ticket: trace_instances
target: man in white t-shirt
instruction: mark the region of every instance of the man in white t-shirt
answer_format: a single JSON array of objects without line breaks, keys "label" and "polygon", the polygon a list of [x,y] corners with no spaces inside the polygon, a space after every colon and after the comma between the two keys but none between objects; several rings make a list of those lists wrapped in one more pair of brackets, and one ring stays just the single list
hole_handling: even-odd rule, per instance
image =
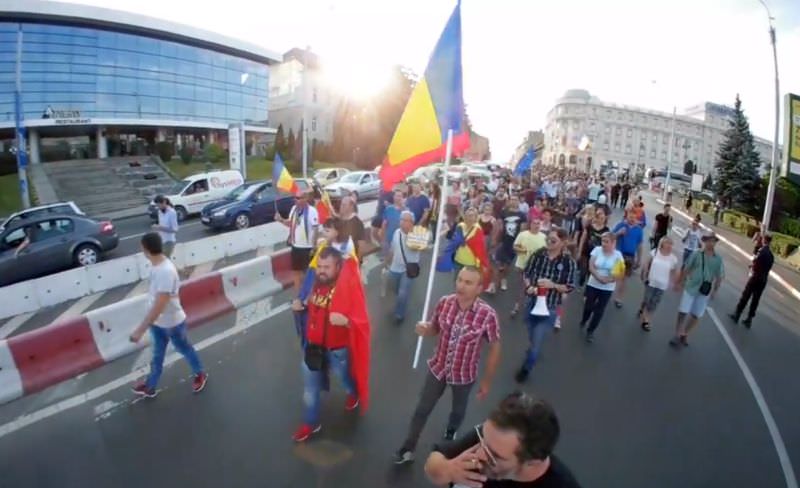
[{"label": "man in white t-shirt", "polygon": [[291,268],[293,272],[293,283],[295,292],[299,291],[306,274],[311,258],[312,251],[316,244],[318,237],[318,231],[319,223],[317,210],[314,206],[309,204],[313,195],[307,193],[299,195],[296,200],[296,204],[292,207],[288,219],[284,219],[280,214],[276,213],[278,221],[290,228],[288,242],[291,248]]},{"label": "man in white t-shirt", "polygon": [[420,252],[408,247],[408,235],[414,227],[414,215],[411,211],[405,210],[401,212],[399,228],[394,232],[385,264],[388,268],[389,274],[388,278],[394,292],[397,296],[394,312],[394,318],[397,325],[401,324],[405,318],[407,306],[411,291],[411,286],[416,277],[412,278],[408,274],[409,265],[419,273]]},{"label": "man in white t-shirt", "polygon": [[153,232],[144,235],[140,241],[144,256],[151,262],[147,307],[148,311],[143,321],[130,335],[130,342],[138,343],[146,330],[150,330],[152,338],[153,356],[149,375],[145,381],[141,381],[133,387],[133,392],[143,397],[154,398],[158,392],[156,388],[162,372],[166,349],[169,342],[172,342],[174,348],[183,355],[191,367],[193,374],[192,388],[195,393],[202,391],[205,386],[207,378],[195,349],[188,340],[187,333],[186,315],[181,305],[179,296],[180,280],[178,273],[172,261],[163,254],[163,243],[159,233]]}]

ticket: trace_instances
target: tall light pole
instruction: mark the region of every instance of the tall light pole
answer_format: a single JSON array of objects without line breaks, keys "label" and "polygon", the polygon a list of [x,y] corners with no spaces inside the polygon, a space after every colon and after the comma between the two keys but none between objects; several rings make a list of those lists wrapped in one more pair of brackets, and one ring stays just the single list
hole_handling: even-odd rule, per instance
[{"label": "tall light pole", "polygon": [[675,136],[676,116],[677,108],[678,107],[674,106],[671,127],[671,133],[668,154],[667,169],[664,188],[662,197],[664,201],[668,201],[668,189],[670,184],[671,174],[672,161],[673,157],[673,150],[675,143]]},{"label": "tall light pole", "polygon": [[768,231],[770,224],[775,190],[778,159],[779,143],[780,111],[780,98],[778,68],[776,41],[776,34],[772,16],[765,0],[759,0],[764,7],[768,15],[770,40],[772,45],[775,77],[775,121],[773,147],[771,162],[769,170],[769,182],[762,220],[762,224]]},{"label": "tall light pole", "polygon": [[21,23],[19,24],[17,34],[16,59],[15,92],[15,120],[16,154],[19,185],[21,201],[23,208],[29,208],[31,204],[27,175],[27,166],[28,160],[26,148],[26,130],[23,124],[22,97],[21,64],[23,35]]}]

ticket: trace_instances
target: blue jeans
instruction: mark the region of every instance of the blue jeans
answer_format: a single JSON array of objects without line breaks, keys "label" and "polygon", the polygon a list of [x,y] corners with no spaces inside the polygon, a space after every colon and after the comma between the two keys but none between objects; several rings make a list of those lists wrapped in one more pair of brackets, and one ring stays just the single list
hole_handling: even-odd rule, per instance
[{"label": "blue jeans", "polygon": [[349,370],[349,350],[345,348],[327,351],[328,365],[328,371],[310,371],[303,360],[302,367],[304,386],[303,396],[304,412],[304,423],[313,426],[319,425],[320,409],[320,394],[323,389],[327,389],[328,381],[328,372],[333,370],[340,379],[347,394],[356,395],[355,385]]},{"label": "blue jeans", "polygon": [[394,317],[398,319],[404,319],[405,317],[407,305],[409,299],[412,279],[407,276],[405,272],[398,272],[390,271],[389,276],[392,288],[397,296],[394,313]]},{"label": "blue jeans", "polygon": [[194,348],[188,340],[186,333],[187,326],[185,321],[174,328],[163,328],[153,324],[150,329],[153,342],[152,346],[153,350],[153,354],[149,376],[147,377],[146,387],[155,389],[162,373],[167,345],[171,341],[175,349],[186,359],[195,375],[202,372],[203,368],[199,358]]},{"label": "blue jeans", "polygon": [[527,320],[529,340],[529,347],[526,353],[525,362],[523,368],[529,372],[535,364],[540,352],[543,341],[547,332],[553,329],[557,318],[557,314],[555,310],[551,310],[549,316],[534,316],[530,315],[530,311],[531,307],[528,307]]}]

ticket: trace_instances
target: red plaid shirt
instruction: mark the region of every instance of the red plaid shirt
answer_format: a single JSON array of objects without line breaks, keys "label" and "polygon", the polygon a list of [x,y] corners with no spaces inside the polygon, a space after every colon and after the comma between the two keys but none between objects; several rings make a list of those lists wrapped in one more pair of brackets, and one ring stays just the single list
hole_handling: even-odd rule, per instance
[{"label": "red plaid shirt", "polygon": [[431,322],[440,335],[433,357],[427,361],[431,372],[439,381],[443,380],[447,383],[456,385],[471,384],[476,380],[481,348],[481,341],[484,337],[490,344],[500,339],[500,330],[497,315],[494,309],[480,298],[476,299],[472,306],[465,311],[460,310],[456,296],[452,294],[441,298],[437,305]]}]

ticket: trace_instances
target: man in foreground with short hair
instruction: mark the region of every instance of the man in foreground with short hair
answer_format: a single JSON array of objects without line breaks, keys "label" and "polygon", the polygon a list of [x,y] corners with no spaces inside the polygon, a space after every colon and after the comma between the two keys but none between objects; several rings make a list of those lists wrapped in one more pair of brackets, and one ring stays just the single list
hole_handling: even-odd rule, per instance
[{"label": "man in foreground with short hair", "polygon": [[428,362],[428,373],[407,433],[406,439],[394,458],[395,465],[414,461],[414,453],[419,437],[430,414],[446,389],[450,387],[453,397],[452,409],[444,436],[445,440],[453,440],[464,419],[471,390],[477,378],[482,343],[484,338],[490,345],[485,374],[479,384],[477,398],[481,401],[488,393],[500,359],[500,327],[495,310],[479,297],[482,290],[482,272],[473,266],[465,266],[459,271],[456,282],[456,293],[440,298],[430,321],[417,323],[416,333],[424,337],[440,336],[433,355]]},{"label": "man in foreground with short hair", "polygon": [[157,232],[149,232],[140,239],[144,256],[151,262],[147,307],[148,311],[141,323],[130,335],[130,342],[138,343],[146,330],[151,330],[153,354],[149,375],[146,380],[138,383],[133,388],[133,393],[148,398],[153,398],[158,394],[157,385],[162,373],[167,345],[171,342],[176,350],[183,355],[191,367],[193,375],[192,389],[197,394],[206,386],[207,377],[195,349],[188,340],[186,333],[187,328],[186,315],[181,305],[179,296],[180,278],[173,262],[163,254],[163,241]]},{"label": "man in foreground with short hair", "polygon": [[569,469],[553,452],[560,434],[559,421],[552,407],[547,403],[525,393],[515,392],[504,399],[497,408],[490,413],[488,419],[457,441],[435,447],[425,465],[425,472],[429,480],[438,486],[455,485],[461,487],[488,488],[536,487],[547,488],[580,488],[579,484]]}]

